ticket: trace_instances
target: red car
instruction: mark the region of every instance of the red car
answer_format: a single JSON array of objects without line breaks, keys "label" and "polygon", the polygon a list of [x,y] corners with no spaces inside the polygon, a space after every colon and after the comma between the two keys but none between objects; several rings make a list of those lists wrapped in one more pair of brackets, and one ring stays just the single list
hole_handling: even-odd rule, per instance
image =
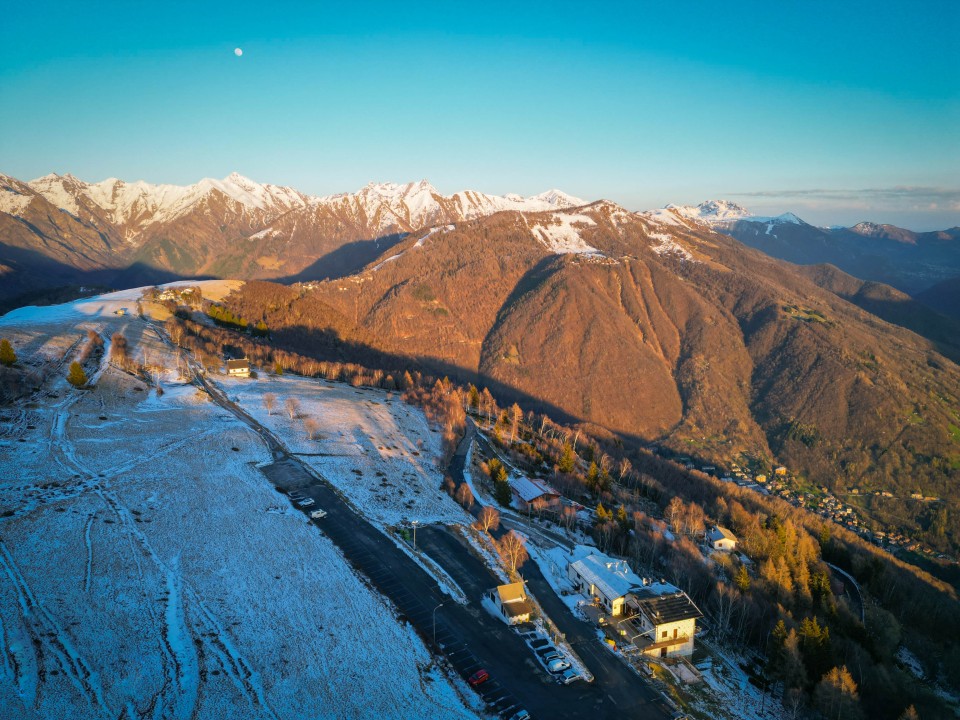
[{"label": "red car", "polygon": [[488,672],[484,669],[480,669],[468,678],[468,682],[471,686],[475,687],[489,680],[490,676]]}]

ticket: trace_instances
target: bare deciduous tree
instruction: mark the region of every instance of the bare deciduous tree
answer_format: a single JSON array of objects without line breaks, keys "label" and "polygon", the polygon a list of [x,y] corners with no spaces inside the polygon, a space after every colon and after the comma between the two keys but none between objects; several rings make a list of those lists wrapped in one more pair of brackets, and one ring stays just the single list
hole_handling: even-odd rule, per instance
[{"label": "bare deciduous tree", "polygon": [[288,415],[291,420],[296,419],[299,413],[300,407],[299,401],[295,398],[291,397],[285,400],[285,407]]},{"label": "bare deciduous tree", "polygon": [[518,534],[515,531],[511,530],[496,542],[496,548],[508,571],[511,575],[516,573],[517,569],[529,558],[525,545],[525,540]]},{"label": "bare deciduous tree", "polygon": [[499,513],[494,507],[486,506],[481,509],[478,515],[476,522],[474,524],[477,529],[487,532],[494,531],[499,527],[500,518]]},{"label": "bare deciduous tree", "polygon": [[314,440],[317,438],[319,429],[319,423],[313,417],[308,417],[303,420],[303,424],[308,440]]},{"label": "bare deciduous tree", "polygon": [[271,415],[273,410],[276,405],[277,399],[276,395],[272,393],[266,393],[263,397],[263,403],[268,412],[268,416]]},{"label": "bare deciduous tree", "polygon": [[460,484],[456,491],[455,498],[467,511],[473,505],[474,501],[473,494],[468,484],[464,482]]}]

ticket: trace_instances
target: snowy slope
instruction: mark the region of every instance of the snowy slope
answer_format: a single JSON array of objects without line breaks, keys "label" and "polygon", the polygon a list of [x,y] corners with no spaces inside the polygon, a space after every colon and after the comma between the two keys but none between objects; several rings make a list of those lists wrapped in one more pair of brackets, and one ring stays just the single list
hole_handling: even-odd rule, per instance
[{"label": "snowy slope", "polygon": [[[43,402],[5,408],[0,429],[0,508],[5,509],[0,540],[0,718],[169,718],[178,720],[235,719],[476,717],[410,626],[396,618],[393,607],[357,576],[334,545],[274,490],[256,466],[271,459],[256,435],[169,370],[163,375],[166,392],[158,398],[141,381],[106,365],[94,388],[79,392],[69,387],[61,373],[53,374],[42,390]],[[135,301],[129,291],[67,307],[32,308],[0,319],[3,335],[13,338],[22,362],[57,361],[89,327],[107,336],[123,330],[135,357],[148,352],[152,362],[175,368],[176,360],[143,321],[113,314],[115,306]],[[417,415],[417,410],[397,403],[397,409]],[[386,407],[376,418],[390,421]]]},{"label": "snowy slope", "polygon": [[575,254],[596,255],[600,254],[598,250],[584,241],[580,234],[580,230],[597,224],[593,218],[585,214],[555,213],[531,225],[531,230],[535,237],[553,253],[558,254]]}]

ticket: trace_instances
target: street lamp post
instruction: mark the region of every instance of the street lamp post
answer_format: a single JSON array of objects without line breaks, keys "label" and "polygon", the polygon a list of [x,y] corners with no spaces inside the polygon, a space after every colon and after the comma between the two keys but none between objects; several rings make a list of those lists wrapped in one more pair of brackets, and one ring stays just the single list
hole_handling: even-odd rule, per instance
[{"label": "street lamp post", "polygon": [[436,611],[445,604],[445,601],[439,604],[434,608],[432,612],[433,626],[433,641],[435,647],[436,645]]},{"label": "street lamp post", "polygon": [[414,520],[409,522],[413,528],[413,548],[416,552],[416,530],[418,525],[421,524],[420,521]]}]

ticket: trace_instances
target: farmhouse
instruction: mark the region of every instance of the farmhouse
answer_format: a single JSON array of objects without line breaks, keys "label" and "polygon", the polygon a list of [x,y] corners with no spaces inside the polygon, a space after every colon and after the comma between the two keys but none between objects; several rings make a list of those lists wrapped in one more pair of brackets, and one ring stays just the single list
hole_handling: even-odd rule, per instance
[{"label": "farmhouse", "polygon": [[631,591],[642,588],[644,584],[643,580],[632,571],[625,560],[616,560],[601,553],[595,553],[568,565],[567,574],[577,591],[598,600],[613,617],[623,614],[626,597]]},{"label": "farmhouse", "polygon": [[228,376],[235,377],[242,377],[246,378],[250,377],[250,367],[248,359],[231,359],[226,361]]},{"label": "farmhouse", "polygon": [[706,533],[706,539],[708,543],[714,550],[726,552],[731,552],[735,550],[738,540],[734,534],[729,530],[720,526],[715,526]]},{"label": "farmhouse", "polygon": [[509,483],[513,494],[516,499],[518,507],[525,511],[537,506],[543,508],[559,503],[560,494],[546,483],[539,480],[522,477],[510,479]]},{"label": "farmhouse", "polygon": [[532,610],[532,603],[528,600],[522,581],[500,586],[490,591],[490,598],[497,610],[508,625],[513,625],[529,621]]}]

